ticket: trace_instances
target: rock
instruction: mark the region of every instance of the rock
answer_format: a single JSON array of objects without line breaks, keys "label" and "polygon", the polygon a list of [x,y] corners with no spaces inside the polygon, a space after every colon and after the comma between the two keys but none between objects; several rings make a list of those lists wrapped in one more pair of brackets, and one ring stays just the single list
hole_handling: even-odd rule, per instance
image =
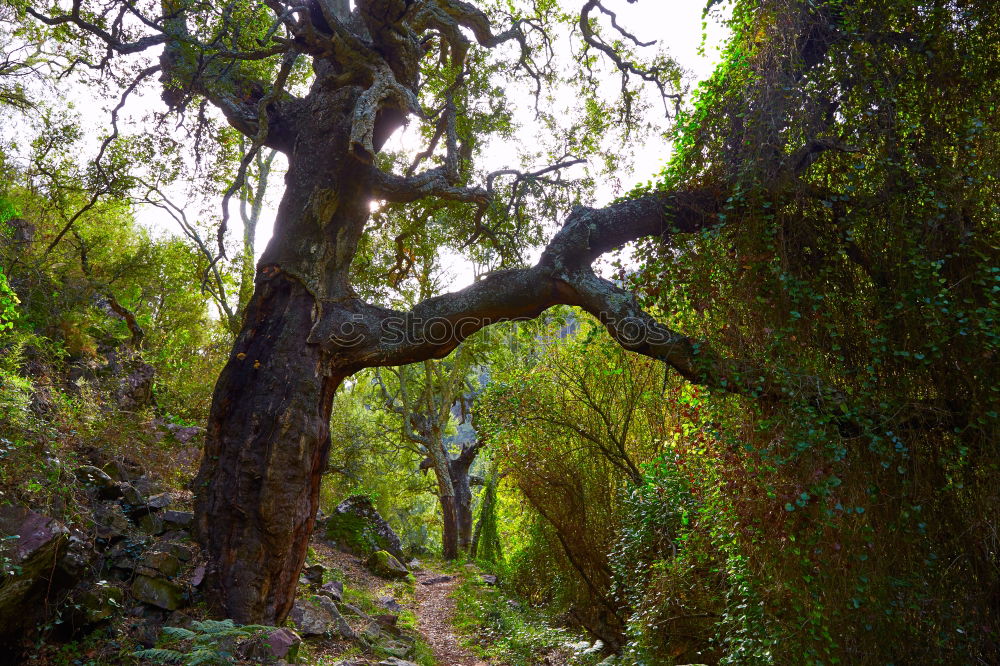
[{"label": "rock", "polygon": [[158,480],[146,474],[143,474],[132,482],[132,484],[143,497],[147,497],[161,493],[162,491]]},{"label": "rock", "polygon": [[147,513],[139,518],[138,525],[139,529],[145,533],[154,536],[161,534],[165,531],[165,526],[162,519],[158,515]]},{"label": "rock", "polygon": [[125,540],[117,543],[106,554],[106,560],[110,562],[112,566],[116,568],[130,571],[135,569],[138,565],[140,559],[145,547],[143,543],[130,540]]},{"label": "rock", "polygon": [[166,626],[185,628],[189,628],[193,625],[194,621],[189,615],[180,611],[173,611],[168,617],[166,621]]},{"label": "rock", "polygon": [[114,499],[122,495],[122,490],[108,474],[99,468],[89,465],[85,465],[74,470],[74,474],[78,480],[97,491],[98,497],[107,500]]},{"label": "rock", "polygon": [[96,536],[108,542],[116,541],[120,538],[131,528],[131,524],[118,503],[110,501],[95,503],[92,508],[92,515],[95,525]]},{"label": "rock", "polygon": [[305,568],[302,574],[308,584],[313,585],[318,585],[322,584],[323,578],[327,568],[321,564],[315,564]]},{"label": "rock", "polygon": [[122,503],[122,507],[125,511],[130,513],[134,510],[143,510],[145,507],[145,498],[133,484],[129,483],[124,483],[120,486],[123,496]]},{"label": "rock", "polygon": [[495,586],[498,582],[497,576],[488,574],[481,574],[480,578],[484,584],[491,586]]},{"label": "rock", "polygon": [[336,606],[331,599],[323,596],[313,596],[296,600],[289,616],[300,632],[303,637],[316,636],[340,630],[338,619],[346,623]]},{"label": "rock", "polygon": [[[168,530],[160,535],[160,540],[164,542],[189,543],[191,538],[191,534],[188,530],[174,529],[172,530]],[[164,527],[168,527],[165,523]]]},{"label": "rock", "polygon": [[133,624],[131,634],[143,648],[154,648],[159,641],[162,633],[163,625],[162,620],[156,619],[147,619]]},{"label": "rock", "polygon": [[141,468],[137,465],[120,460],[114,460],[104,465],[103,470],[112,480],[119,482],[129,482],[138,479],[142,474]]},{"label": "rock", "polygon": [[407,567],[412,571],[418,571],[422,569],[422,564],[417,558],[413,558],[407,563]]},{"label": "rock", "polygon": [[[259,657],[281,659],[294,664],[298,657],[298,653],[302,640],[298,634],[289,628],[280,628],[270,632],[263,637],[260,644],[263,649]],[[255,655],[249,655],[252,659]]]},{"label": "rock", "polygon": [[80,597],[78,602],[81,611],[83,624],[95,624],[111,618],[122,609],[122,602],[124,594],[121,588],[110,584],[105,581],[99,581],[94,587],[88,590]]},{"label": "rock", "polygon": [[181,567],[180,559],[171,553],[159,550],[155,550],[146,552],[142,559],[141,564],[162,574],[167,577],[173,577],[178,573]]},{"label": "rock", "polygon": [[446,575],[443,575],[430,578],[421,582],[422,585],[431,585],[445,583],[454,580],[453,576]]},{"label": "rock", "polygon": [[400,539],[377,511],[369,498],[362,495],[354,495],[342,501],[325,521],[325,533],[328,540],[336,542],[341,549],[359,556],[367,556],[380,550],[387,551],[399,561],[404,560]]},{"label": "rock", "polygon": [[341,602],[343,599],[343,583],[339,581],[331,581],[322,585],[317,594],[328,597],[336,602]]},{"label": "rock", "polygon": [[178,441],[185,444],[195,437],[204,433],[206,428],[195,426],[182,426],[175,424],[166,425],[167,430],[171,432],[172,436]]},{"label": "rock", "polygon": [[165,508],[170,505],[172,499],[168,493],[150,493],[149,490],[157,490],[151,482],[143,483],[144,477],[132,483],[120,484],[122,492],[122,507],[131,519],[136,520],[145,515]]},{"label": "rock", "polygon": [[14,560],[13,564],[20,564],[37,552],[46,548],[55,542],[67,538],[68,530],[55,520],[19,506],[7,505],[0,508],[0,536],[5,539],[3,551],[7,557]]},{"label": "rock", "polygon": [[337,621],[337,629],[343,639],[348,640],[357,640],[358,636],[354,630],[350,626],[344,618],[340,616]]},{"label": "rock", "polygon": [[169,510],[161,512],[160,517],[169,530],[178,528],[187,529],[193,524],[194,516],[193,512]]},{"label": "rock", "polygon": [[69,530],[57,521],[19,506],[8,505],[0,507],[0,560],[4,560],[4,570],[11,572],[3,576],[3,584],[0,588],[0,644],[7,638],[20,640],[24,632],[34,627],[49,593],[57,593],[74,582],[61,571],[59,564],[67,552],[69,541]]},{"label": "rock", "polygon": [[197,587],[201,585],[204,580],[206,572],[206,566],[203,564],[196,567],[193,572],[191,576],[190,583],[193,587]]},{"label": "rock", "polygon": [[58,563],[58,569],[62,574],[75,580],[86,574],[90,566],[96,558],[96,553],[90,543],[85,539],[83,534],[77,531],[71,531],[64,554]]},{"label": "rock", "polygon": [[394,628],[398,626],[399,615],[393,614],[381,614],[374,616],[374,620],[382,627],[388,629]]},{"label": "rock", "polygon": [[118,404],[124,411],[136,411],[149,404],[152,399],[152,393],[155,370],[152,366],[140,360],[135,362],[135,368],[126,376],[121,379],[115,395]]},{"label": "rock", "polygon": [[404,659],[411,655],[413,649],[411,645],[398,641],[389,641],[381,644],[382,649],[391,656],[402,659]]},{"label": "rock", "polygon": [[153,510],[159,510],[165,508],[171,504],[172,500],[168,493],[161,493],[148,497],[145,502],[147,507]]},{"label": "rock", "polygon": [[317,596],[312,598],[332,619],[334,627],[341,637],[348,640],[355,640],[359,637],[350,626],[339,610],[336,604],[329,597]]},{"label": "rock", "polygon": [[378,599],[378,602],[387,609],[394,612],[399,612],[403,610],[403,606],[390,596],[383,596]]},{"label": "rock", "polygon": [[377,666],[419,666],[413,662],[407,661],[403,659],[396,657],[389,657],[384,660],[377,663]]},{"label": "rock", "polygon": [[398,559],[385,550],[380,550],[372,554],[365,563],[368,568],[375,574],[382,577],[392,579],[400,579],[405,578],[409,575],[409,571],[400,563]]},{"label": "rock", "polygon": [[171,554],[182,562],[188,562],[193,558],[195,553],[193,546],[175,542],[161,543],[162,550]]},{"label": "rock", "polygon": [[184,606],[186,601],[183,588],[173,582],[144,575],[137,575],[132,586],[133,597],[142,602],[165,610],[172,611]]},{"label": "rock", "polygon": [[344,611],[356,617],[368,621],[372,618],[355,605],[345,603],[341,605]]},{"label": "rock", "polygon": [[363,636],[370,641],[374,642],[380,637],[382,632],[379,623],[373,620],[368,622],[362,633]]}]

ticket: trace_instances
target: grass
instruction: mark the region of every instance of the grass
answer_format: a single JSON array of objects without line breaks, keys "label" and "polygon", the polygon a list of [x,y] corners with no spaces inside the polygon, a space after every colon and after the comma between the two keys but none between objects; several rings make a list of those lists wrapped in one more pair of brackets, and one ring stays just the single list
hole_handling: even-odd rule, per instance
[{"label": "grass", "polygon": [[601,657],[579,655],[569,646],[583,642],[587,639],[567,629],[555,626],[551,618],[541,611],[530,607],[507,595],[501,587],[485,585],[480,579],[478,570],[470,570],[460,565],[448,568],[462,580],[453,594],[456,601],[455,627],[464,638],[466,646],[481,657],[500,661],[511,666],[529,666],[546,663],[559,663],[579,665],[596,664]]}]

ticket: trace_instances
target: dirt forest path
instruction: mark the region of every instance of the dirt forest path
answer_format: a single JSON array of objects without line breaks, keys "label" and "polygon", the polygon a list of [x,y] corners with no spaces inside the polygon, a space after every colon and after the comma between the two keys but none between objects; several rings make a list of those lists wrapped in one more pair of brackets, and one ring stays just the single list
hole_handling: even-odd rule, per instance
[{"label": "dirt forest path", "polygon": [[452,622],[455,612],[455,602],[450,595],[460,581],[457,577],[446,575],[428,568],[416,572],[415,606],[413,610],[417,617],[419,630],[431,648],[440,666],[488,666],[488,663],[475,656],[459,644]]}]

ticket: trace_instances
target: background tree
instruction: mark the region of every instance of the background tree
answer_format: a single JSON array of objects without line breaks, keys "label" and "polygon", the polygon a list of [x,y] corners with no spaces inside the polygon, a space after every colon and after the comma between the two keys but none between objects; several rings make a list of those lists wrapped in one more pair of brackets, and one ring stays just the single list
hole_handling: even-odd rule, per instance
[{"label": "background tree", "polygon": [[[781,661],[932,662],[996,660],[998,646],[998,583],[991,513],[980,510],[997,502],[997,234],[993,165],[1000,124],[993,101],[997,80],[998,7],[989,3],[819,3],[806,10],[798,2],[736,2],[727,56],[677,130],[679,150],[663,182],[717,185],[727,193],[715,227],[679,243],[649,242],[631,283],[666,322],[779,377],[780,391],[748,391],[764,399],[743,401],[713,393],[695,400],[698,411],[685,430],[711,436],[702,452],[684,443],[679,460],[690,465],[712,529],[698,550],[718,561],[731,594],[718,628],[728,664]],[[723,378],[729,385],[762,376],[733,372]]]},{"label": "background tree", "polygon": [[[537,602],[544,601],[569,613],[575,621],[616,650],[623,644],[628,608],[612,593],[613,573],[609,557],[626,518],[622,510],[629,489],[644,484],[644,466],[661,456],[666,425],[673,418],[661,393],[665,389],[662,365],[628,353],[600,332],[599,323],[579,313],[567,319],[553,318],[544,329],[528,328],[534,343],[526,356],[517,356],[492,374],[489,386],[477,404],[477,415],[507,485],[530,506],[542,524],[528,542],[508,549],[519,563],[510,571],[516,587]],[[538,569],[560,571],[545,584],[537,579]],[[538,354],[540,343],[547,346]]]},{"label": "background tree", "polygon": [[457,448],[449,442],[454,426],[453,410],[458,406],[464,413],[470,401],[471,381],[475,381],[469,362],[471,357],[466,346],[460,348],[449,362],[425,360],[420,366],[390,369],[394,379],[390,388],[380,375],[375,376],[380,388],[383,409],[395,414],[400,425],[400,436],[407,446],[423,456],[419,466],[422,471],[431,470],[435,477],[442,518],[443,557],[454,560],[460,552],[468,552],[471,545],[473,524],[471,467],[483,443],[475,438],[462,442]]}]

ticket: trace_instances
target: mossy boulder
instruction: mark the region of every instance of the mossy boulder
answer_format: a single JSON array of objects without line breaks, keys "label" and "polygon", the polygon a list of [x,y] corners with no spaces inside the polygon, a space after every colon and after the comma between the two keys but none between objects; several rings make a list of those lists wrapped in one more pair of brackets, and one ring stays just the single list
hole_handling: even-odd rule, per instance
[{"label": "mossy boulder", "polygon": [[333,601],[326,597],[314,595],[296,600],[289,616],[303,637],[317,636],[329,633],[338,634],[343,638],[349,640],[356,639],[356,635]]},{"label": "mossy boulder", "polygon": [[124,594],[121,588],[110,584],[105,581],[100,581],[92,588],[86,591],[80,599],[79,603],[83,624],[95,624],[111,618],[122,608]]},{"label": "mossy boulder", "polygon": [[341,549],[363,557],[378,551],[386,551],[400,561],[404,560],[400,539],[385,520],[381,516],[367,496],[356,495],[348,498],[339,504],[329,517],[325,518],[325,536]]},{"label": "mossy boulder", "polygon": [[171,581],[158,578],[154,578],[144,575],[137,575],[133,582],[132,590],[133,597],[140,602],[166,610],[171,611],[187,605],[187,599],[183,588]]},{"label": "mossy boulder", "polygon": [[374,574],[384,578],[395,579],[402,579],[408,576],[409,572],[405,566],[388,552],[383,549],[372,554],[367,560],[366,565]]}]

